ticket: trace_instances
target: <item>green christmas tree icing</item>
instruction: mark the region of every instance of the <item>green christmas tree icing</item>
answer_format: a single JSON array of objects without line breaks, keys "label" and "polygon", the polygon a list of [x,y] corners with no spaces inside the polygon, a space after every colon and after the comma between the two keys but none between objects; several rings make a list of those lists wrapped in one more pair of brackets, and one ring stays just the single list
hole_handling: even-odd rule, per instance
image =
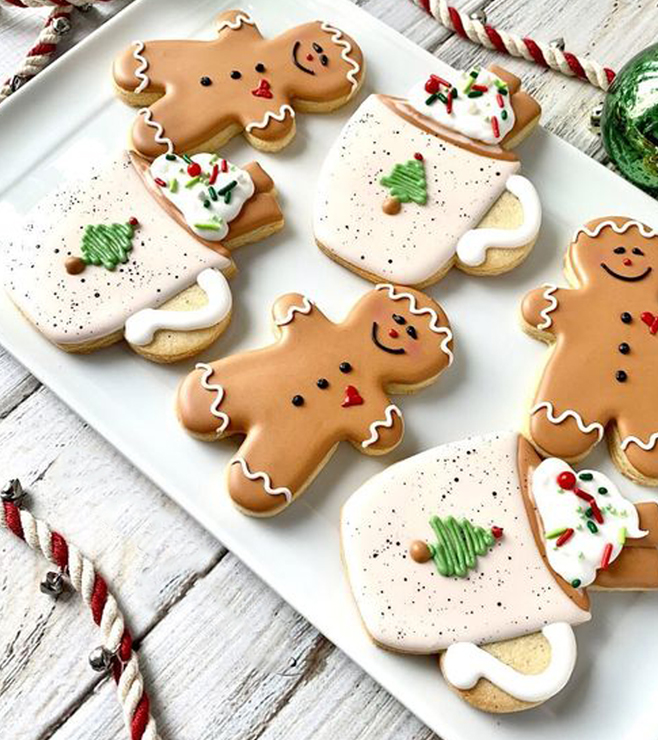
[{"label": "green christmas tree icing", "polygon": [[464,577],[476,566],[478,557],[487,554],[495,542],[492,532],[479,526],[473,526],[466,518],[459,521],[451,516],[445,519],[435,516],[430,519],[430,524],[437,538],[437,543],[428,545],[438,571],[442,575],[448,577],[453,576]]},{"label": "green christmas tree icing", "polygon": [[82,258],[87,265],[101,265],[107,269],[113,271],[119,263],[125,263],[128,259],[128,254],[132,249],[132,242],[134,234],[134,227],[130,224],[119,224],[115,223],[108,226],[104,225],[88,225],[85,229],[82,241]]},{"label": "green christmas tree icing", "polygon": [[412,158],[405,163],[396,164],[390,175],[382,177],[380,183],[389,189],[391,197],[397,198],[400,202],[405,203],[412,201],[423,206],[427,200],[427,196],[425,170],[423,162]]}]

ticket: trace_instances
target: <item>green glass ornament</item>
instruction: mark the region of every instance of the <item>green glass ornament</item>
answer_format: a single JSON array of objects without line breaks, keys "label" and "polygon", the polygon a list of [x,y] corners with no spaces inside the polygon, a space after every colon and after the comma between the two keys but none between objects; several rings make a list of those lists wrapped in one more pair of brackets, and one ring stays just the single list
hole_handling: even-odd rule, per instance
[{"label": "green glass ornament", "polygon": [[654,44],[633,57],[618,73],[605,99],[601,121],[601,131],[605,148],[609,156],[624,177],[656,197],[658,196],[658,44]]}]

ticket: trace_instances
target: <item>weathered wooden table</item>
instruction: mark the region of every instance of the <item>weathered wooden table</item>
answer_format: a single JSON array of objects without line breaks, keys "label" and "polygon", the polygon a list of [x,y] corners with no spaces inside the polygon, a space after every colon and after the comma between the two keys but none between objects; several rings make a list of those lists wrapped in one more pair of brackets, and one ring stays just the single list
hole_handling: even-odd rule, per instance
[{"label": "weathered wooden table", "polygon": [[[6,353],[0,349],[0,468],[6,477],[19,476],[31,491],[30,507],[96,559],[123,604],[138,644],[155,711],[164,738],[180,740],[362,739],[395,740],[430,738],[434,735],[280,599],[227,550],[207,534]],[[56,602],[38,592],[46,564],[6,533],[0,532],[0,739],[9,740],[44,738],[98,740],[125,737],[113,683],[91,672],[86,656],[98,639],[88,613],[77,597]],[[618,69],[631,54],[654,41],[658,10],[653,0],[492,0],[455,2],[463,11],[484,7],[492,24],[547,41],[564,35],[570,50],[591,56]],[[406,0],[354,0],[358,4],[450,64],[460,66],[497,59],[519,74],[544,107],[543,124],[598,160],[605,159],[598,138],[588,130],[589,111],[603,94],[581,82],[482,50],[448,32]],[[27,23],[13,14],[9,23],[0,23],[0,70],[12,36]],[[108,5],[102,17],[126,4],[127,0]],[[93,19],[84,21],[84,31],[93,27]]]}]

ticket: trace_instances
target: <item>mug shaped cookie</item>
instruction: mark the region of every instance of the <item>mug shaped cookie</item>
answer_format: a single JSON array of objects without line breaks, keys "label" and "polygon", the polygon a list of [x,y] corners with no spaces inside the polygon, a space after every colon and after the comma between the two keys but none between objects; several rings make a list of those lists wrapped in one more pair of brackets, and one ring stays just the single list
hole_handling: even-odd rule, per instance
[{"label": "mug shaped cookie", "polygon": [[410,654],[441,654],[441,668],[447,681],[468,702],[490,713],[517,711],[539,704],[560,691],[569,680],[576,660],[576,645],[572,628],[591,619],[587,587],[645,590],[658,588],[658,506],[652,503],[633,505],[623,497],[611,480],[597,471],[574,472],[567,463],[555,458],[541,461],[531,445],[519,434],[508,432],[472,438],[434,448],[395,464],[369,480],[347,500],[341,515],[341,539],[347,573],[360,615],[372,639],[383,648]]},{"label": "mug shaped cookie", "polygon": [[188,153],[214,150],[241,132],[252,146],[267,151],[276,151],[287,145],[295,134],[295,112],[329,112],[343,105],[355,95],[364,78],[363,55],[354,40],[328,23],[317,21],[298,26],[270,40],[263,38],[251,16],[243,10],[228,10],[218,17],[216,25],[217,39],[210,41],[136,41],[115,60],[113,71],[115,86],[121,99],[133,106],[144,106],[132,129],[132,147],[150,159],[166,152]]},{"label": "mug shaped cookie", "polygon": [[541,452],[574,461],[583,458],[606,434],[613,459],[622,472],[641,484],[658,486],[658,393],[655,375],[658,364],[658,234],[642,223],[623,217],[604,217],[589,222],[577,231],[566,255],[566,275],[571,287],[562,289],[550,283],[529,293],[522,302],[523,326],[529,334],[554,346],[546,363],[531,407],[527,424],[527,436]]},{"label": "mug shaped cookie", "polygon": [[388,399],[388,393],[409,393],[434,381],[452,360],[452,333],[447,319],[440,306],[425,294],[382,284],[362,297],[343,322],[336,324],[328,320],[306,296],[290,293],[278,299],[272,308],[276,342],[263,349],[237,354],[206,365],[202,363],[180,385],[177,401],[178,416],[185,429],[201,439],[214,440],[236,434],[247,435],[227,469],[228,491],[235,505],[246,514],[265,517],[278,513],[298,497],[317,475],[340,442],[346,440],[362,453],[378,455],[394,449],[401,441],[404,428],[402,411]]},{"label": "mug shaped cookie", "polygon": [[216,155],[198,154],[192,158],[166,154],[151,163],[134,154],[121,152],[108,162],[94,167],[84,180],[69,183],[38,204],[28,216],[24,228],[6,236],[6,289],[20,310],[46,338],[68,353],[87,353],[125,339],[133,350],[150,360],[167,363],[189,357],[208,347],[229,324],[233,298],[226,278],[236,270],[229,249],[264,238],[284,227],[271,178],[254,162],[241,168]]},{"label": "mug shaped cookie", "polygon": [[465,73],[451,71],[445,78],[431,75],[410,91],[408,99],[371,94],[354,114],[330,150],[321,170],[314,207],[314,228],[317,244],[328,256],[371,281],[385,280],[421,287],[440,280],[453,265],[470,274],[498,274],[512,269],[527,256],[537,237],[541,219],[541,204],[530,181],[518,174],[520,162],[512,149],[530,132],[539,119],[540,107],[521,88],[520,80],[498,66],[489,70],[475,68]]}]

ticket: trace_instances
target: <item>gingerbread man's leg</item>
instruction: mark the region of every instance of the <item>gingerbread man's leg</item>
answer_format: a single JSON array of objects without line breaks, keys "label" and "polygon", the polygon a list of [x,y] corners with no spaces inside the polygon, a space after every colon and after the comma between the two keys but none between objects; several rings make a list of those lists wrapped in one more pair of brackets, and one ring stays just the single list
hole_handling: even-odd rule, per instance
[{"label": "gingerbread man's leg", "polygon": [[629,476],[644,484],[654,485],[658,484],[658,417],[653,424],[641,424],[623,417],[618,420],[616,433],[610,441],[611,451],[613,458],[623,472],[627,472]]}]

